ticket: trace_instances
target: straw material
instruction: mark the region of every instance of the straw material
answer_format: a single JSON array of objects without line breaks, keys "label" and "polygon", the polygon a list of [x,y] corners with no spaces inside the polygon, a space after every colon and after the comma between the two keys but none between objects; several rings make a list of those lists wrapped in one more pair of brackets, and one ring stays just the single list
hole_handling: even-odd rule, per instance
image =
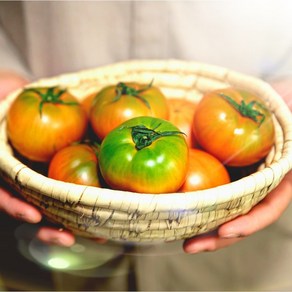
[{"label": "straw material", "polygon": [[276,143],[264,162],[256,172],[229,184],[206,190],[186,193],[177,193],[156,195],[135,193],[77,185],[53,180],[46,177],[29,168],[13,156],[13,152],[7,140],[5,116],[10,105],[19,92],[17,91],[8,96],[6,100],[0,103],[0,175],[30,202],[38,206],[50,220],[60,223],[77,234],[87,237],[103,237],[115,240],[142,241],[166,241],[182,239],[207,232],[213,230],[221,224],[247,212],[279,184],[283,177],[292,167],[292,122],[291,113],[281,98],[267,83],[255,78],[223,68],[196,62],[188,62],[176,60],[134,60],[88,70],[40,80],[28,86],[50,86],[59,85],[67,88],[80,99],[96,91],[109,84],[115,84],[121,81],[134,81],[148,83],[154,78],[156,84],[168,98],[179,98],[191,100],[199,100],[203,93],[210,90],[234,86],[253,92],[264,99],[272,112],[276,129]]}]

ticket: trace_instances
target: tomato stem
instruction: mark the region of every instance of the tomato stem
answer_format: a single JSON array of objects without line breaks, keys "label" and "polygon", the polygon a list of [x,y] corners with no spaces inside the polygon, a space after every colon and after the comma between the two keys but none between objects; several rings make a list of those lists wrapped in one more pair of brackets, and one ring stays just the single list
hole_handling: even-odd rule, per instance
[{"label": "tomato stem", "polygon": [[41,92],[42,88],[41,89],[35,88],[28,88],[23,91],[25,92],[29,92],[29,91],[33,92],[37,94],[41,97],[41,101],[39,105],[39,111],[41,117],[42,115],[42,113],[43,105],[46,103],[60,104],[69,105],[76,105],[79,103],[75,102],[66,102],[60,99],[60,98],[66,91],[66,89],[62,89],[54,90],[58,88],[57,86],[53,86],[55,87],[51,87],[45,88],[45,92]]},{"label": "tomato stem", "polygon": [[158,132],[154,130],[160,126],[160,124],[154,129],[150,129],[143,125],[139,125],[132,127],[131,126],[132,131],[131,133],[133,141],[137,150],[140,150],[146,147],[151,145],[154,141],[162,137],[184,134],[183,132],[177,131],[172,131]]},{"label": "tomato stem", "polygon": [[222,93],[218,94],[223,98],[241,114],[242,116],[247,117],[251,119],[255,122],[259,124],[259,126],[263,123],[265,119],[265,115],[261,112],[253,108],[254,105],[256,105],[263,109],[265,109],[264,105],[254,100],[248,103],[246,103],[243,99],[240,104],[238,103],[230,97]]},{"label": "tomato stem", "polygon": [[129,95],[135,97],[139,99],[150,109],[150,105],[146,99],[140,95],[139,94],[147,90],[152,87],[153,81],[153,79],[147,86],[138,90],[134,88],[129,86],[122,82],[119,82],[116,87],[116,91],[117,95],[115,96],[113,100],[114,102],[120,99],[122,95]]}]

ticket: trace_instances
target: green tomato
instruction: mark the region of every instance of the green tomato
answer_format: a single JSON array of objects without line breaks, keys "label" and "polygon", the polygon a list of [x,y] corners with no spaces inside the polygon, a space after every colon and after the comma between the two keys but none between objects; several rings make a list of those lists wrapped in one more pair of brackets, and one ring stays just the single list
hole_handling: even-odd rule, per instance
[{"label": "green tomato", "polygon": [[163,193],[176,192],[184,182],[186,177],[188,164],[188,147],[184,135],[178,128],[168,121],[158,118],[142,116],[130,119],[113,130],[106,136],[102,142],[99,154],[99,164],[101,173],[104,179],[109,186],[115,189],[144,193],[151,193],[158,194]]}]

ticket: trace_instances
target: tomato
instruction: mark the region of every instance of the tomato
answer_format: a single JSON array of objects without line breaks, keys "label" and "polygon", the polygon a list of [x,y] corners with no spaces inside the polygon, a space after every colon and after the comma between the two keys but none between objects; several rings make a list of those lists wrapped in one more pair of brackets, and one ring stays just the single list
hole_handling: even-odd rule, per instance
[{"label": "tomato", "polygon": [[48,177],[58,180],[68,182],[85,185],[100,187],[101,185],[98,170],[98,161],[97,154],[98,150],[93,146],[80,143],[82,144],[74,144],[61,149],[55,154],[49,164]]},{"label": "tomato", "polygon": [[26,158],[35,161],[44,162],[48,162],[58,150],[74,142],[82,139],[86,132],[88,121],[85,111],[78,102],[76,98],[67,91],[56,87],[48,88],[29,88],[22,91],[15,100],[8,111],[7,118],[7,131],[10,142],[17,151]]},{"label": "tomato", "polygon": [[202,150],[196,149],[189,149],[189,163],[187,175],[186,180],[183,185],[180,189],[181,192],[185,192],[201,190],[210,188],[229,183],[230,181],[229,173],[223,164],[216,158],[210,154]]},{"label": "tomato", "polygon": [[92,104],[93,101],[96,95],[96,93],[92,93],[94,94],[87,95],[81,102],[82,107],[83,107],[86,112],[89,118],[90,115],[90,112]]},{"label": "tomato", "polygon": [[157,194],[177,191],[183,183],[186,177],[188,157],[188,148],[184,136],[179,129],[169,122],[158,118],[150,117],[136,117],[125,122],[110,132],[101,143],[99,158],[99,164],[102,176],[108,185],[115,189],[145,193],[152,193]]},{"label": "tomato", "polygon": [[246,91],[230,87],[210,92],[204,95],[197,107],[193,123],[193,130],[198,142],[202,148],[217,158],[226,165],[233,166],[244,166],[252,164],[264,158],[270,151],[274,143],[275,132],[271,114],[264,102],[257,96]]},{"label": "tomato", "polygon": [[151,83],[148,85],[136,83],[125,83],[121,82],[116,85],[107,86],[100,91],[94,98],[90,114],[90,119],[92,127],[97,136],[102,139],[113,129],[126,120],[139,116],[151,116],[164,119],[168,118],[168,111],[167,100],[160,90]]},{"label": "tomato", "polygon": [[192,127],[193,119],[196,107],[196,103],[185,99],[178,99],[174,98],[176,99],[170,99],[168,100],[169,112],[169,116],[168,120],[174,124],[176,126],[183,132],[184,132],[186,136],[186,140],[190,148],[198,146],[197,145],[194,133],[193,134]]}]

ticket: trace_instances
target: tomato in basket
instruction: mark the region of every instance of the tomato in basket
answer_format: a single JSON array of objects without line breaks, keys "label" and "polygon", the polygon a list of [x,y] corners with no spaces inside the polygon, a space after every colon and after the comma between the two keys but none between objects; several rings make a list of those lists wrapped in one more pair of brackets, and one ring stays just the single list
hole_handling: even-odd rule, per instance
[{"label": "tomato in basket", "polygon": [[83,98],[81,102],[82,107],[83,107],[86,112],[89,118],[90,114],[91,106],[93,101],[96,94],[97,93],[93,93],[93,94],[88,95]]},{"label": "tomato in basket", "polygon": [[93,100],[90,113],[90,121],[93,129],[97,136],[102,139],[112,130],[123,122],[132,118],[139,116],[151,116],[164,119],[168,118],[168,105],[165,97],[161,91],[151,83],[147,85],[134,82],[130,83],[125,83],[121,82],[116,85],[111,85],[104,88],[98,92]]},{"label": "tomato in basket", "polygon": [[169,111],[169,116],[168,120],[176,126],[183,132],[184,132],[186,136],[186,140],[190,148],[198,146],[197,145],[196,140],[194,134],[192,130],[192,124],[197,102],[192,101],[184,99],[173,98],[169,98],[171,99],[168,99]]},{"label": "tomato in basket", "polygon": [[88,119],[84,110],[79,103],[77,99],[66,90],[58,87],[49,87],[45,88],[29,88],[25,89],[16,97],[9,110],[7,116],[7,133],[10,141],[14,148],[23,156],[33,161],[44,162],[48,162],[58,150],[74,142],[82,139],[86,132],[88,123]]},{"label": "tomato in basket", "polygon": [[216,158],[210,154],[202,150],[196,149],[189,149],[189,160],[187,176],[185,181],[183,185],[180,189],[181,192],[185,192],[201,190],[210,188],[218,186],[229,183],[230,181],[229,173],[223,164]]},{"label": "tomato in basket", "polygon": [[226,165],[231,166],[243,166],[250,165],[259,161],[267,155],[273,146],[275,133],[274,126],[271,113],[264,101],[257,96],[247,91],[230,87],[213,91],[205,94],[202,98],[197,107],[193,123],[193,130],[198,142],[202,148],[217,158]]},{"label": "tomato in basket", "polygon": [[162,119],[151,117],[136,117],[125,122],[110,132],[101,143],[99,155],[99,164],[102,176],[107,184],[115,189],[144,193],[152,193],[157,194],[177,191],[183,183],[186,177],[188,161],[188,147],[184,136],[182,132],[170,122]]},{"label": "tomato in basket", "polygon": [[61,181],[68,182],[85,185],[100,187],[101,185],[101,180],[98,169],[98,146],[93,144],[80,143],[76,143],[68,146],[60,150],[55,154],[50,162],[48,172],[48,177]]}]

